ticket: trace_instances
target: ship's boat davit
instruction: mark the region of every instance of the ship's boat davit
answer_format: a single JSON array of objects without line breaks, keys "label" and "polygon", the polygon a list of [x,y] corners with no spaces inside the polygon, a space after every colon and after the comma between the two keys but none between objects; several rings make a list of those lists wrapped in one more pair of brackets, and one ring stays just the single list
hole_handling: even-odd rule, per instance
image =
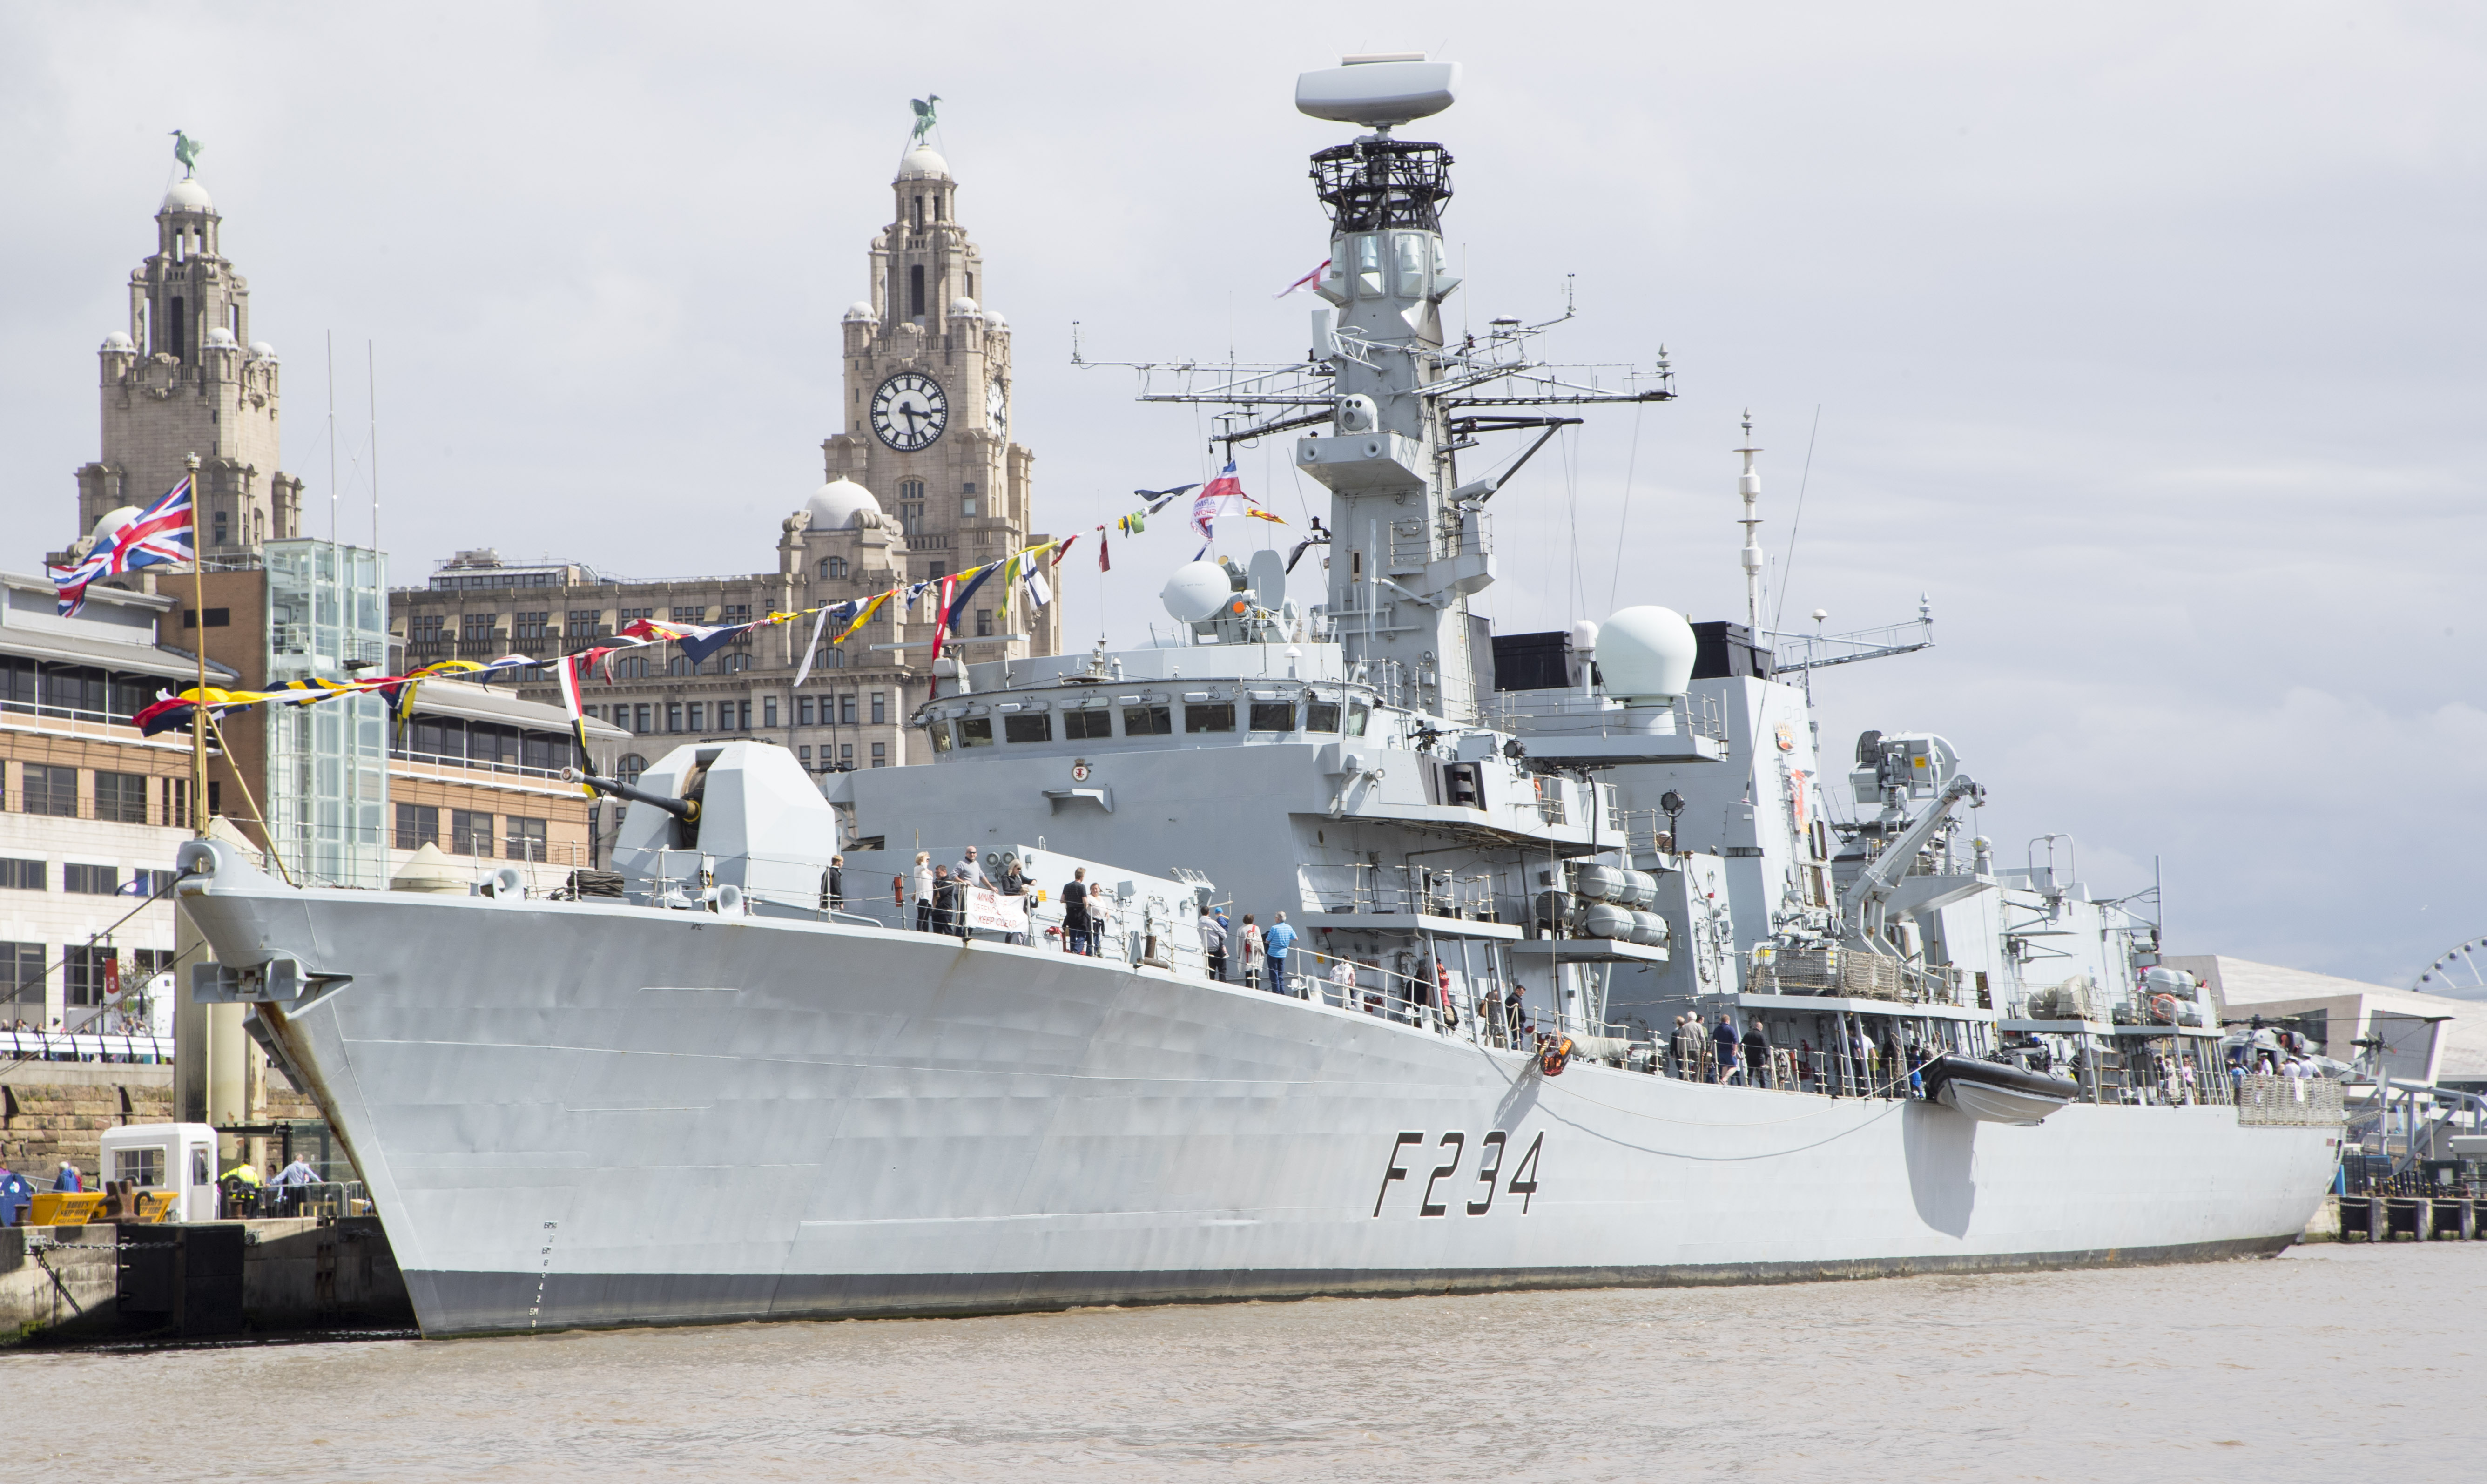
[{"label": "ship's boat davit", "polygon": [[1948,1054],[1938,1058],[1921,1073],[1930,1099],[1978,1121],[2024,1125],[2037,1124],[2080,1096],[2080,1085],[2072,1080],[2031,1072],[2014,1065]]}]

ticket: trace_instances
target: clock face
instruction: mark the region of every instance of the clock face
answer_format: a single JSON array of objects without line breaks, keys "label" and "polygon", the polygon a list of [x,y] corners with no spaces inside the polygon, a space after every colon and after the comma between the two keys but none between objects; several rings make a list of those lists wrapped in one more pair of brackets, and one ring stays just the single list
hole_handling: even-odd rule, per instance
[{"label": "clock face", "polygon": [[918,373],[902,373],[889,378],[876,391],[870,406],[872,427],[884,443],[897,451],[912,452],[924,449],[936,440],[946,428],[948,414],[947,396],[937,381]]},{"label": "clock face", "polygon": [[988,426],[996,436],[1006,439],[1008,435],[1008,395],[1006,385],[1001,379],[995,378],[989,382],[987,393],[987,409]]}]

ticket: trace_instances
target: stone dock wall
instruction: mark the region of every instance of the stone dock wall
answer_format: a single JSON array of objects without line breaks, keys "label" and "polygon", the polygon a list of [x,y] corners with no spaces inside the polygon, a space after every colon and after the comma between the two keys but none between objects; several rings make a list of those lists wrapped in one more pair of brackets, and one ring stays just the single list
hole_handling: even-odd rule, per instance
[{"label": "stone dock wall", "polygon": [[[45,1189],[61,1161],[72,1161],[92,1185],[98,1177],[100,1134],[106,1129],[126,1125],[175,1121],[171,1065],[26,1062],[0,1072],[0,1163],[24,1174]],[[265,1082],[265,1121],[313,1120],[322,1116],[314,1101],[293,1089],[272,1067]]]}]

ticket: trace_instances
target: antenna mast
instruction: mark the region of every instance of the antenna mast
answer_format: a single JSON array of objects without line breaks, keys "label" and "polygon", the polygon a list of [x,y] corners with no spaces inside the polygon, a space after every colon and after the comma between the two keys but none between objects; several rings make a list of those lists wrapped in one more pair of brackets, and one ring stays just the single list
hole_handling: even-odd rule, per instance
[{"label": "antenna mast", "polygon": [[1745,512],[1740,521],[1745,528],[1745,543],[1741,554],[1747,593],[1749,638],[1756,646],[1764,642],[1764,630],[1759,618],[1763,604],[1763,573],[1765,557],[1758,541],[1760,482],[1754,457],[1762,450],[1751,443],[1753,421],[1747,408],[1742,423],[1746,445],[1735,451],[1743,455],[1743,467],[1738,486]]}]

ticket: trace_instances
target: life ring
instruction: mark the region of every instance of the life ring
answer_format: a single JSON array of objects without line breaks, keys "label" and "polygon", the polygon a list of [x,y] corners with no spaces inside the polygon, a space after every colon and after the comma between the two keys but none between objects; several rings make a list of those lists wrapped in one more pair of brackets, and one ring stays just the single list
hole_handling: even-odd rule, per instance
[{"label": "life ring", "polygon": [[1558,1036],[1545,1043],[1539,1054],[1539,1065],[1542,1075],[1549,1078],[1559,1076],[1565,1068],[1574,1050],[1574,1043],[1571,1038]]},{"label": "life ring", "polygon": [[2162,994],[2151,997],[2150,1008],[2154,1017],[2163,1023],[2173,1024],[2177,1022],[2180,1012],[2180,1003],[2173,994]]}]

